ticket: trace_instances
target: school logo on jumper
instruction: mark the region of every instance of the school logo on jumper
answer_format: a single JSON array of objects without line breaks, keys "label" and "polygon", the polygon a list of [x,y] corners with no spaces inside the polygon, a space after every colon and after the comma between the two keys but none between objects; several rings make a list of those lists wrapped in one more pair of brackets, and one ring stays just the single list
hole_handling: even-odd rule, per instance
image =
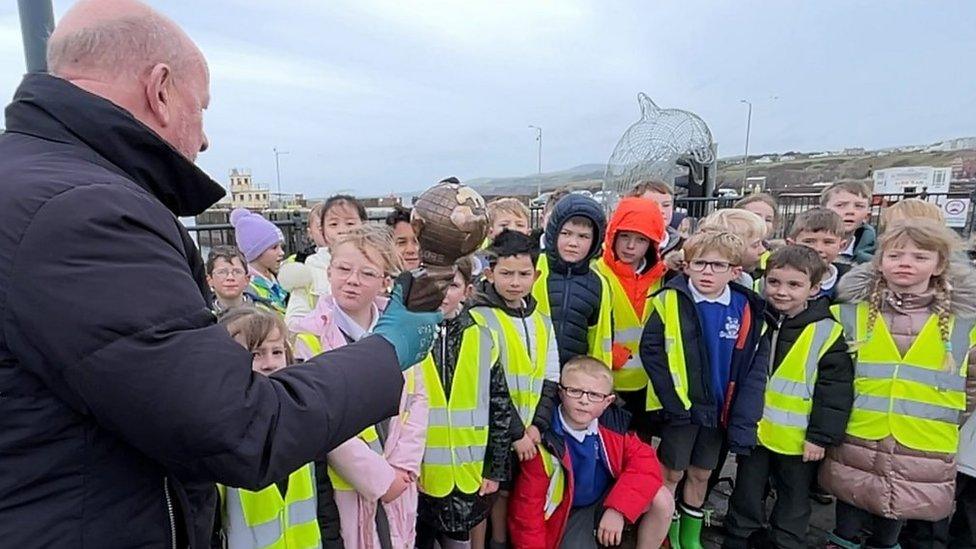
[{"label": "school logo on jumper", "polygon": [[740,322],[738,318],[731,317],[727,317],[725,323],[724,329],[719,333],[719,337],[723,339],[732,339],[734,340],[738,338],[740,327]]}]

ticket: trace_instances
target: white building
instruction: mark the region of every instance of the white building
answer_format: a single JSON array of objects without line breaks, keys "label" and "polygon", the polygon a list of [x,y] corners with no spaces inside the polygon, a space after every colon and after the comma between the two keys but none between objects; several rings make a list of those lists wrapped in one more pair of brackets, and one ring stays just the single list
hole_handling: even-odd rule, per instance
[{"label": "white building", "polygon": [[253,210],[264,210],[270,207],[270,192],[267,188],[255,186],[252,180],[251,174],[249,170],[233,168],[230,173],[230,206],[233,208],[241,207]]},{"label": "white building", "polygon": [[952,167],[942,168],[936,168],[929,166],[921,166],[917,167],[904,167],[876,170],[873,175],[874,179],[874,194],[898,194],[937,193],[948,193],[952,171]]}]

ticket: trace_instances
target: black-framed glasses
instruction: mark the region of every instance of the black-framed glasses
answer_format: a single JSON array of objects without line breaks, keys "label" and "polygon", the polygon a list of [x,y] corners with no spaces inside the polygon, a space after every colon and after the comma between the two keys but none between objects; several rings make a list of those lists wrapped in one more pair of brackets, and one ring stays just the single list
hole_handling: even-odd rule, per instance
[{"label": "black-framed glasses", "polygon": [[718,274],[728,272],[732,266],[729,262],[721,261],[692,260],[688,265],[691,270],[697,272],[704,272],[707,267],[711,267],[713,273]]},{"label": "black-framed glasses", "polygon": [[580,399],[585,396],[590,402],[597,403],[603,402],[611,395],[598,392],[588,391],[573,387],[567,387],[559,383],[559,387],[568,397],[575,399]]}]

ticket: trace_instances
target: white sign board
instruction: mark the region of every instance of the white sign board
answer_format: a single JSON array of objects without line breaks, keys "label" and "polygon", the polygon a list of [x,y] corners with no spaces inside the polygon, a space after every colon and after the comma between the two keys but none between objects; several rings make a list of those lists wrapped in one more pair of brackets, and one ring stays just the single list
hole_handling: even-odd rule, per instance
[{"label": "white sign board", "polygon": [[874,194],[899,194],[908,193],[912,194],[925,192],[931,194],[948,193],[951,176],[951,168],[937,168],[920,166],[883,169],[874,171]]},{"label": "white sign board", "polygon": [[939,197],[933,197],[935,202],[941,209],[946,221],[946,226],[954,228],[964,228],[968,219],[971,203],[971,199],[967,198],[949,198],[941,196]]}]

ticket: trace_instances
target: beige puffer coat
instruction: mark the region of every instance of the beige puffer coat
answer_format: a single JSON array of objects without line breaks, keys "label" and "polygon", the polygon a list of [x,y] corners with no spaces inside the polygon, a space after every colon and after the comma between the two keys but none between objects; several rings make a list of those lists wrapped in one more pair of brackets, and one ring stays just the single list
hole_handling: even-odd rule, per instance
[{"label": "beige puffer coat", "polygon": [[[916,451],[900,444],[891,436],[876,442],[848,436],[840,446],[829,450],[821,468],[820,479],[822,486],[841,500],[878,516],[895,519],[941,520],[951,513],[954,496],[956,469],[956,455]],[[931,313],[933,294],[903,295],[886,292],[881,312],[901,353],[908,349]],[[952,312],[961,317],[976,317],[976,276],[968,266],[958,262],[951,267],[954,282]],[[877,273],[870,263],[855,268],[841,280],[839,295],[842,301],[857,302],[867,299]],[[976,403],[976,349],[970,349],[967,383],[967,418]]]}]

